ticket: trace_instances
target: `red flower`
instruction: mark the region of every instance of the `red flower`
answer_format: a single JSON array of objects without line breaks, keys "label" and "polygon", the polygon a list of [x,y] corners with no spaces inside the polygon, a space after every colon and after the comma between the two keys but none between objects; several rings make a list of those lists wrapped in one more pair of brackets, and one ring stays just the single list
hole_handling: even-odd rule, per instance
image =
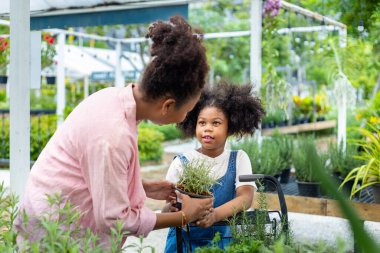
[{"label": "red flower", "polygon": [[45,42],[46,41],[49,41],[50,37],[47,33],[44,37]]},{"label": "red flower", "polygon": [[54,37],[50,37],[49,41],[48,41],[51,46],[53,44],[55,40]]},{"label": "red flower", "polygon": [[0,43],[2,43],[0,47],[0,51],[2,51],[6,50],[8,46],[8,42],[4,39],[2,38],[0,41]]}]

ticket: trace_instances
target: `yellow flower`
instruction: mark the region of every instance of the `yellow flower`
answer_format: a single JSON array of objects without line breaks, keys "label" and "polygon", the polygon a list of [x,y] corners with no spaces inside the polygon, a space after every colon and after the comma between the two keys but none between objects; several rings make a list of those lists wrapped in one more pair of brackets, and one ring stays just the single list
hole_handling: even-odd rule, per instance
[{"label": "yellow flower", "polygon": [[356,120],[360,120],[362,117],[362,115],[360,114],[356,114],[355,117]]},{"label": "yellow flower", "polygon": [[375,124],[380,123],[380,117],[371,116],[370,119],[370,123]]}]

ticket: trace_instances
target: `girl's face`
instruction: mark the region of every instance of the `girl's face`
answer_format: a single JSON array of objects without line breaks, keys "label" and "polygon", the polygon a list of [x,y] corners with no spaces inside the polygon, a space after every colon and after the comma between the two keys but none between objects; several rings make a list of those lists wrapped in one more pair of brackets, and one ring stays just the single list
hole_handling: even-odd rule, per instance
[{"label": "girl's face", "polygon": [[216,107],[204,107],[200,112],[198,116],[196,128],[196,136],[202,147],[201,147],[199,151],[204,154],[211,157],[215,157],[223,153],[224,148],[226,140],[228,136],[228,119],[223,111]]}]

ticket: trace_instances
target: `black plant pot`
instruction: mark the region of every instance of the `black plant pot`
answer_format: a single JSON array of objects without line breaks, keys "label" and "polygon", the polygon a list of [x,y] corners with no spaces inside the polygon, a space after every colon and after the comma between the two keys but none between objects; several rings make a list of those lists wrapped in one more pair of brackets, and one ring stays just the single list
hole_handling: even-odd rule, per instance
[{"label": "black plant pot", "polygon": [[323,121],[325,121],[325,117],[324,116],[321,116],[317,117],[316,121],[318,122]]},{"label": "black plant pot", "polygon": [[310,182],[303,182],[297,181],[297,182],[299,193],[301,196],[312,197],[320,197],[320,183]]},{"label": "black plant pot", "polygon": [[[352,188],[354,183],[354,180],[349,180],[351,181],[346,182],[341,189],[343,190],[343,192],[349,196],[351,195]],[[346,177],[344,177],[340,175],[339,174],[338,179],[339,184],[340,186],[343,182],[345,178]]]},{"label": "black plant pot", "polygon": [[374,201],[374,203],[380,204],[380,184],[374,184],[376,185],[372,185],[372,189]]},{"label": "black plant pot", "polygon": [[0,75],[0,84],[6,84],[8,79],[8,76],[6,76]]},{"label": "black plant pot", "polygon": [[46,76],[46,83],[52,85],[56,83],[56,77],[54,76]]},{"label": "black plant pot", "polygon": [[211,198],[214,196],[210,195],[202,195],[191,193],[185,191],[180,188],[176,187],[175,189],[179,191],[180,193],[185,194],[192,198],[201,198],[199,199]]},{"label": "black plant pot", "polygon": [[289,166],[288,168],[287,168],[283,170],[282,171],[280,175],[280,180],[279,180],[281,184],[287,184],[289,182],[290,174],[291,170]]}]

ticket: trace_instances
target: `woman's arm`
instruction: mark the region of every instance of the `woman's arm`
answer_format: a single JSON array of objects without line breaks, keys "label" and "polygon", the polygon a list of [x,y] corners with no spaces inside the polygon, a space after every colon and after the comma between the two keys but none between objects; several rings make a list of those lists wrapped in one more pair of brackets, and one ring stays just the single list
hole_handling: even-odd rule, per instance
[{"label": "woman's arm", "polygon": [[208,227],[212,225],[216,222],[223,220],[237,213],[247,209],[251,207],[253,199],[254,191],[254,186],[245,185],[237,188],[236,193],[236,197],[232,200],[214,209],[214,211],[207,216],[197,222],[196,224],[201,227]]},{"label": "woman's arm", "polygon": [[175,226],[182,226],[188,223],[193,221],[198,220],[202,217],[206,216],[214,210],[212,209],[213,203],[213,198],[205,199],[199,199],[191,198],[187,195],[179,194],[179,196],[182,200],[182,210],[177,212],[163,213],[158,213],[157,216],[156,223],[153,229],[158,229],[170,227]]}]

